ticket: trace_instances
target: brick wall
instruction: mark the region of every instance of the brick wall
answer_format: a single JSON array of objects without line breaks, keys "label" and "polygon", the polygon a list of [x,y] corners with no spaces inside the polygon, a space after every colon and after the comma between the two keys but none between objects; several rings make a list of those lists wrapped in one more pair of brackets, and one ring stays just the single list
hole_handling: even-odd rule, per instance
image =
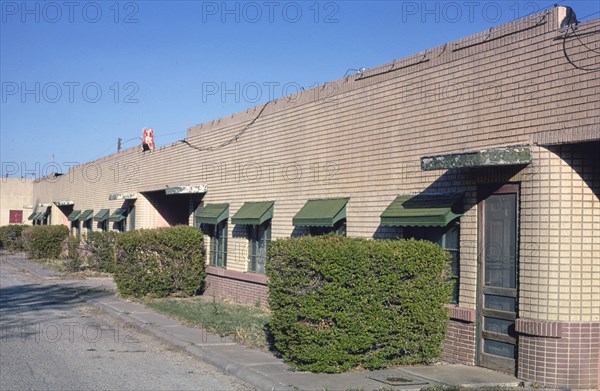
[{"label": "brick wall", "polygon": [[207,269],[207,275],[206,280],[207,284],[206,289],[203,295],[207,297],[213,297],[218,300],[223,300],[232,301],[236,303],[254,305],[259,304],[265,308],[268,304],[268,295],[267,280],[265,276],[256,275],[248,273],[242,273],[209,266]]},{"label": "brick wall", "polygon": [[591,389],[597,388],[599,383],[600,347],[600,322],[569,323],[565,322],[542,322],[527,320],[520,320],[516,327],[524,332],[519,338],[519,377],[553,388],[568,388]]},{"label": "brick wall", "polygon": [[476,315],[475,310],[467,309],[454,306],[449,306],[449,310],[450,320],[448,324],[447,332],[443,347],[443,360],[450,363],[468,365],[475,365],[476,357]]}]

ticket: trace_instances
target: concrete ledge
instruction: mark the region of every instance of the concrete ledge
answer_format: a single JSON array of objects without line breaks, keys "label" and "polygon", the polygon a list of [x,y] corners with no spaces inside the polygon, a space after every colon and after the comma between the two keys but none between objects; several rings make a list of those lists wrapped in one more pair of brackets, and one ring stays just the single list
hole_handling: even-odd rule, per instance
[{"label": "concrete ledge", "polygon": [[207,274],[210,275],[242,281],[252,283],[263,285],[268,285],[268,279],[266,275],[253,273],[234,271],[221,268],[213,266],[208,266],[206,270]]},{"label": "concrete ledge", "polygon": [[476,319],[476,313],[474,309],[470,309],[453,305],[446,305],[449,310],[449,317],[453,320],[457,320],[470,323],[474,323]]},{"label": "concrete ledge", "polygon": [[562,338],[562,323],[553,321],[544,321],[522,318],[518,318],[520,319],[516,319],[515,330],[517,333],[543,337],[554,338]]}]

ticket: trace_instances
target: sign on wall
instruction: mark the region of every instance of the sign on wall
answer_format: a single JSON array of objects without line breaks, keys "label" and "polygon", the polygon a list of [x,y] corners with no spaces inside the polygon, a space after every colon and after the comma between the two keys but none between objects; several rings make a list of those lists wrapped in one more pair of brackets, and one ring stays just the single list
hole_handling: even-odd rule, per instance
[{"label": "sign on wall", "polygon": [[142,142],[142,146],[144,151],[149,150],[154,150],[155,146],[154,139],[154,133],[153,129],[149,128],[145,128],[144,130],[143,128]]},{"label": "sign on wall", "polygon": [[23,222],[23,211],[21,210],[10,210],[9,213],[9,224],[22,224]]}]

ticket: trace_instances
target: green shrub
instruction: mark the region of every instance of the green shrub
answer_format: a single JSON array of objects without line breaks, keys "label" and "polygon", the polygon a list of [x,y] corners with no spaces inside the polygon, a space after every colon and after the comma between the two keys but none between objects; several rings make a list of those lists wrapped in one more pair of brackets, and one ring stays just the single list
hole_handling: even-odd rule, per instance
[{"label": "green shrub", "polygon": [[79,237],[68,237],[65,242],[66,251],[63,252],[64,265],[67,271],[71,272],[75,272],[80,270],[83,264],[84,257],[81,254],[80,242],[81,242]]},{"label": "green shrub", "polygon": [[2,249],[11,252],[23,251],[22,232],[24,227],[21,225],[9,225],[0,227],[0,249]]},{"label": "green shrub", "polygon": [[116,257],[116,239],[119,234],[116,232],[111,232],[98,231],[94,232],[88,232],[82,246],[87,254],[87,260],[89,268],[95,271],[113,273],[115,269]]},{"label": "green shrub", "polygon": [[117,237],[117,244],[118,254],[114,277],[119,292],[124,296],[143,297],[141,296],[164,297],[174,294],[181,296],[192,296],[202,289],[205,276],[205,252],[203,236],[200,230],[189,226],[178,226],[149,230],[139,230],[123,233]]},{"label": "green shrub", "polygon": [[333,373],[359,367],[374,369],[393,365],[430,363],[440,356],[448,319],[448,314],[444,304],[450,302],[452,285],[448,280],[450,273],[448,254],[432,242],[409,240],[379,241],[331,236],[306,237],[278,240],[271,242],[266,265],[269,282],[269,305],[273,314],[270,324],[276,348],[287,363],[300,370]]},{"label": "green shrub", "polygon": [[46,225],[44,226],[35,226],[27,227],[23,230],[22,235],[24,245],[29,257],[33,259],[60,259],[64,240],[69,236],[69,229],[63,225]]}]

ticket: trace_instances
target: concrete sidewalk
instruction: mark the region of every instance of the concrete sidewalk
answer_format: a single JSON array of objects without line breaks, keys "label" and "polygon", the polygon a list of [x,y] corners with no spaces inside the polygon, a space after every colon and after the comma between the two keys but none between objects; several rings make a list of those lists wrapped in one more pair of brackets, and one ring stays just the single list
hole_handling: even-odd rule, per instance
[{"label": "concrete sidewalk", "polygon": [[[496,386],[508,388],[520,386],[522,382],[515,377],[478,367],[455,365],[412,366],[373,371],[358,371],[341,374],[317,374],[295,371],[282,361],[271,354],[245,347],[236,343],[230,338],[224,338],[201,329],[186,326],[178,321],[152,311],[141,304],[127,301],[117,297],[114,283],[110,277],[103,278],[69,279],[60,280],[86,288],[97,288],[111,292],[111,295],[93,295],[88,297],[87,302],[103,309],[114,317],[129,324],[134,324],[141,329],[167,342],[184,349],[188,352],[251,385],[261,390],[339,390],[362,389],[366,391],[383,389],[394,390],[416,390],[433,386],[491,387]],[[22,254],[10,255],[2,254],[2,261],[28,272],[42,279],[51,279],[57,281],[60,275],[29,261]]]}]

